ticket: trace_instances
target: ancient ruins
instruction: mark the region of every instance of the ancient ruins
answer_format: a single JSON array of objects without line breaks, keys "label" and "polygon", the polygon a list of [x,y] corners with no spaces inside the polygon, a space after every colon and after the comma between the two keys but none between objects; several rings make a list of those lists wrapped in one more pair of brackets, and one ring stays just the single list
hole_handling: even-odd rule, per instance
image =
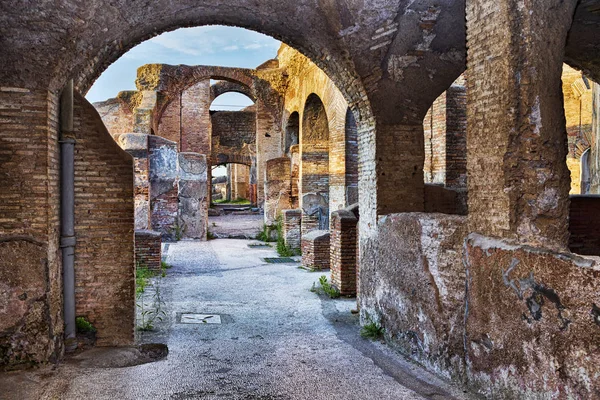
[{"label": "ancient ruins", "polygon": [[[85,316],[97,329],[97,346],[122,346],[134,343],[136,263],[160,264],[161,243],[184,239],[206,241],[213,186],[211,167],[230,164],[225,196],[246,198],[263,213],[267,226],[281,220],[286,245],[301,252],[304,267],[329,270],[331,282],[342,295],[355,296],[362,324],[376,323],[385,330],[385,340],[412,360],[463,387],[491,398],[600,398],[600,120],[600,4],[595,0],[347,1],[277,1],[265,0],[153,2],[56,0],[37,4],[0,2],[0,182],[0,365],[8,367],[60,361],[73,345],[73,316]],[[105,68],[135,45],[164,31],[208,24],[239,26],[264,33],[284,41],[276,57],[252,69],[197,65],[146,64],[137,71],[136,89],[92,105],[83,96]],[[229,92],[242,93],[255,103],[239,111],[210,111],[214,98]]]}]

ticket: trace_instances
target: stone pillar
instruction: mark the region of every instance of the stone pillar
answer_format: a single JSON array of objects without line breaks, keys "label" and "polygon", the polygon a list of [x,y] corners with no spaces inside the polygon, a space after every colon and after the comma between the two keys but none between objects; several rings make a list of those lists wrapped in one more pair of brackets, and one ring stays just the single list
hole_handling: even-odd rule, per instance
[{"label": "stone pillar", "polygon": [[378,215],[393,213],[423,211],[424,203],[424,185],[423,174],[424,152],[424,134],[422,125],[378,125],[376,137],[377,208]]},{"label": "stone pillar", "polygon": [[357,254],[356,250],[357,246],[357,225],[358,221],[353,212],[346,210],[339,210],[331,213],[330,246],[330,256],[331,278],[332,284],[336,286],[342,295],[356,295],[357,289],[357,262],[356,258]]},{"label": "stone pillar", "polygon": [[153,117],[155,111],[157,100],[157,91],[141,91],[142,99],[139,105],[135,108],[133,118],[133,133],[151,134],[152,131]]},{"label": "stone pillar", "polygon": [[178,186],[177,188],[178,162],[177,143],[153,135],[148,137],[148,146],[150,197],[150,225],[152,230],[161,232],[163,240],[179,240],[182,236],[182,228],[179,224],[178,217]]},{"label": "stone pillar", "polygon": [[205,155],[194,153],[179,153],[179,173],[178,188],[179,216],[178,220],[182,238],[199,239],[206,240],[206,236],[208,220],[207,175],[207,163]]},{"label": "stone pillar", "polygon": [[301,225],[302,211],[298,209],[292,209],[290,210],[282,210],[282,217],[283,218],[282,225],[282,229],[285,243],[290,249],[295,250],[300,249]]},{"label": "stone pillar", "polygon": [[264,189],[265,197],[264,208],[265,224],[269,225],[275,223],[282,210],[291,208],[290,197],[290,159],[286,157],[272,159],[267,161],[266,165]]},{"label": "stone pillar", "polygon": [[145,230],[150,229],[150,213],[148,155],[148,135],[140,133],[125,133],[118,136],[118,142],[120,147],[132,156],[134,160],[134,176],[135,230]]},{"label": "stone pillar", "polygon": [[467,0],[468,80],[467,123],[467,160],[469,175],[469,218],[470,230],[493,236],[515,238],[524,243],[564,250],[567,245],[569,174],[565,161],[567,150],[567,139],[561,87],[561,77],[565,42],[576,2],[534,0],[521,7],[511,0],[490,1],[480,0]]},{"label": "stone pillar", "polygon": [[591,145],[589,162],[590,170],[590,194],[600,194],[600,84],[593,82],[593,106],[592,129],[592,136],[591,134],[592,141]]}]

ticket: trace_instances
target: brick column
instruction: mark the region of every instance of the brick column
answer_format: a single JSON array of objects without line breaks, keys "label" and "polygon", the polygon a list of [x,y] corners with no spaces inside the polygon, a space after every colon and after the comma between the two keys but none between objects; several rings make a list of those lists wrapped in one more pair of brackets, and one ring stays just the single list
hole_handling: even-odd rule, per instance
[{"label": "brick column", "polygon": [[331,213],[330,246],[330,253],[331,281],[340,291],[341,295],[356,295],[357,289],[357,262],[356,258],[357,254],[356,250],[357,246],[357,219],[353,213],[347,210],[339,210]]},{"label": "brick column", "polygon": [[468,78],[467,123],[467,145],[469,180],[469,216],[470,230],[494,236],[518,238],[521,242],[561,249],[566,249],[568,234],[567,226],[568,208],[569,174],[565,161],[567,150],[567,139],[561,89],[561,77],[565,42],[576,2],[533,0],[521,8],[515,0],[486,1],[482,0],[467,0]]}]

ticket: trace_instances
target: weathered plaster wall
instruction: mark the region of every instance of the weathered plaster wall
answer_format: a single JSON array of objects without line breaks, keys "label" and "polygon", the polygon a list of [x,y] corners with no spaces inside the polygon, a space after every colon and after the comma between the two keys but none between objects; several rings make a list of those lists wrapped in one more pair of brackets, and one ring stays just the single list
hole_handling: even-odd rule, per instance
[{"label": "weathered plaster wall", "polygon": [[564,399],[571,398],[595,398],[600,396],[600,385],[597,378],[600,373],[600,357],[596,351],[600,338],[600,302],[598,258],[582,258],[574,255],[557,253],[487,238],[471,233],[465,245],[465,265],[468,275],[466,301],[468,305],[465,344],[470,384],[489,397],[498,398],[532,397]]},{"label": "weathered plaster wall", "polygon": [[384,216],[378,220],[376,244],[367,255],[361,254],[361,258],[368,257],[369,262],[362,262],[360,268],[360,298],[361,320],[366,323],[370,321],[379,323],[386,331],[386,337],[406,354],[443,375],[460,379],[465,367],[463,341],[465,306],[464,302],[465,274],[463,263],[463,245],[467,230],[465,217],[439,214],[403,213]]},{"label": "weathered plaster wall", "polygon": [[134,216],[134,180],[133,159],[114,142],[93,106],[80,95],[76,95],[74,116],[75,146],[75,230],[77,241],[75,252],[75,293],[76,315],[86,317],[97,330],[97,344],[103,346],[130,345],[134,340],[135,304]]}]

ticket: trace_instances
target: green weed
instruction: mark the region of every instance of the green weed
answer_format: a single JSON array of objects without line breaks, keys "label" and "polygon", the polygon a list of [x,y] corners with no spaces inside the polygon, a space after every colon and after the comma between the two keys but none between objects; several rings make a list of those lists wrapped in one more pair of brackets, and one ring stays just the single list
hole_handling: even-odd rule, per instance
[{"label": "green weed", "polygon": [[361,337],[368,338],[372,340],[378,340],[382,338],[384,333],[384,329],[379,324],[374,322],[370,322],[362,327],[360,333]]},{"label": "green weed", "polygon": [[76,318],[76,329],[78,333],[96,333],[96,328],[84,317],[80,317],[82,316]]}]

